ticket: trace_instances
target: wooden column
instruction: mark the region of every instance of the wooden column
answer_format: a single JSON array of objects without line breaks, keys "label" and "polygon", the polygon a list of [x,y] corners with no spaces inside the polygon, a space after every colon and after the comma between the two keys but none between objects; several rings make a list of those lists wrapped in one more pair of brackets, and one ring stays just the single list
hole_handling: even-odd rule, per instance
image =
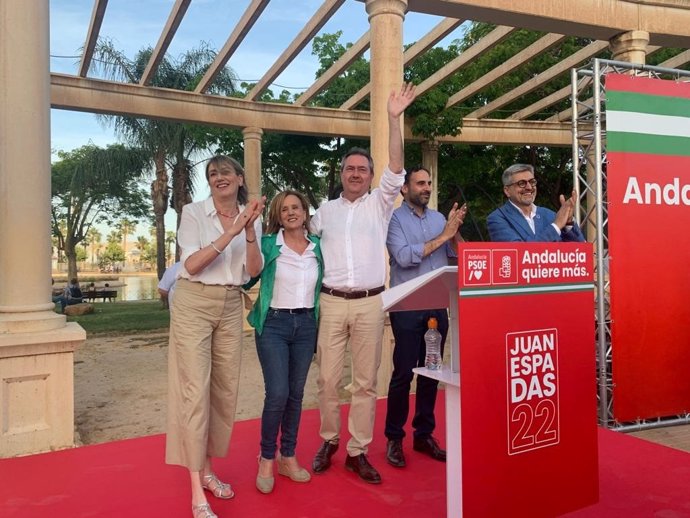
[{"label": "wooden column", "polygon": [[367,0],[366,5],[371,31],[371,44],[370,48],[371,64],[370,70],[371,88],[371,153],[374,161],[375,169],[374,185],[378,185],[383,169],[388,163],[388,133],[387,102],[390,92],[394,89],[399,89],[403,80],[403,26],[404,16],[407,9],[407,0]]},{"label": "wooden column", "polygon": [[262,165],[261,154],[261,146],[263,130],[257,127],[247,127],[243,129],[244,143],[244,158],[245,180],[249,193],[250,199],[259,197],[261,193],[261,169]]},{"label": "wooden column", "polygon": [[425,141],[421,144],[422,152],[422,164],[430,173],[432,184],[432,190],[430,200],[428,206],[433,209],[438,210],[438,159],[439,143],[435,139],[430,141]]},{"label": "wooden column", "polygon": [[49,36],[49,0],[22,2],[2,0],[0,4],[0,161],[0,458],[73,446],[74,432],[73,377],[73,350],[85,337],[85,332],[76,324],[65,325],[65,317],[54,312],[51,297],[51,245],[50,202],[51,198]]}]

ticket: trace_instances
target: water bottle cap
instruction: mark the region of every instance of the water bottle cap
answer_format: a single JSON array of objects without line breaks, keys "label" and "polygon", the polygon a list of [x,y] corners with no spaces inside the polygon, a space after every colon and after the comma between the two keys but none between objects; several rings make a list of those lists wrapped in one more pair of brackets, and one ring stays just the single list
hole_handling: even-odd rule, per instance
[{"label": "water bottle cap", "polygon": [[428,328],[431,329],[437,329],[438,325],[437,319],[435,317],[431,317],[428,321]]}]

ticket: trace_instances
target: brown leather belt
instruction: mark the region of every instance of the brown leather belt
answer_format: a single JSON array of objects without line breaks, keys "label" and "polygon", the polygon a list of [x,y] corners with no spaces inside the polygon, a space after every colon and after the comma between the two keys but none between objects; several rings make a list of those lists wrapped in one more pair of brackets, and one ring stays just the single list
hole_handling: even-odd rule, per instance
[{"label": "brown leather belt", "polygon": [[320,291],[327,294],[345,299],[358,299],[367,297],[377,295],[381,293],[385,290],[385,286],[381,286],[376,288],[366,290],[347,292],[342,291],[322,286]]}]

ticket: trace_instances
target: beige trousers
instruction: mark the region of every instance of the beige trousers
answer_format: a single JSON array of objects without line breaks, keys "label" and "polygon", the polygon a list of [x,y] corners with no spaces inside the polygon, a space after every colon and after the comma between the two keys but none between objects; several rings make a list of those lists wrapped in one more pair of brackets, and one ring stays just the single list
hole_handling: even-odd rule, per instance
[{"label": "beige trousers", "polygon": [[317,382],[321,421],[320,436],[326,441],[337,439],[341,430],[339,392],[342,381],[346,348],[349,342],[352,361],[351,403],[348,421],[348,427],[351,437],[347,445],[348,455],[354,456],[367,452],[367,445],[372,441],[375,416],[377,393],[376,386],[378,369],[381,359],[382,340],[384,324],[381,295],[352,300],[347,300],[322,293],[320,297],[320,311],[317,356],[319,371]]},{"label": "beige trousers", "polygon": [[174,304],[171,308],[171,318],[169,343],[168,406],[168,422],[166,444],[166,463],[185,466],[191,471],[200,471],[203,467],[207,456],[224,457],[227,453],[235,416],[242,349],[243,317],[241,293],[237,287],[212,286],[180,279],[176,283]]}]

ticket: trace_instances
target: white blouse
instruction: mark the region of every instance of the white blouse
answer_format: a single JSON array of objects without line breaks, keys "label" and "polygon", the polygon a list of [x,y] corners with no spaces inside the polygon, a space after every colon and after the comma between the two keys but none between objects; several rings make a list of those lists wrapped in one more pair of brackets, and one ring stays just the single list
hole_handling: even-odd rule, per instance
[{"label": "white blouse", "polygon": [[[246,258],[246,235],[244,230],[232,239],[229,245],[205,268],[195,275],[191,275],[185,268],[185,261],[194,253],[202,248],[207,247],[224,233],[223,228],[211,197],[205,200],[185,205],[182,212],[181,221],[177,234],[177,240],[181,250],[181,266],[179,277],[209,285],[228,285],[239,286],[251,279],[245,268]],[[258,243],[261,239],[261,218],[257,218],[254,224]],[[245,205],[239,205],[240,214],[244,209]]]},{"label": "white blouse", "polygon": [[272,297],[271,302],[271,307],[280,309],[313,308],[315,304],[315,287],[318,276],[318,265],[316,256],[314,252],[315,244],[310,241],[304,253],[300,255],[286,245],[284,240],[283,229],[280,229],[276,237],[276,245],[281,247],[280,254],[276,260],[276,270]]}]

